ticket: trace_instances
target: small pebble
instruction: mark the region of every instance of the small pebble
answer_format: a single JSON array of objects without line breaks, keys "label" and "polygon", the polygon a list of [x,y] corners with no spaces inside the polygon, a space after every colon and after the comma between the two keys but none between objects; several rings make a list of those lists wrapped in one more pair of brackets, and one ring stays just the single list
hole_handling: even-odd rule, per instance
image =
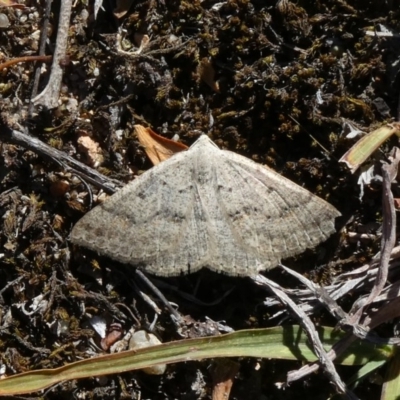
[{"label": "small pebble", "polygon": [[[142,330],[134,333],[131,338],[129,344],[129,349],[136,350],[153,346],[161,344],[160,340],[153,334]],[[165,363],[160,365],[154,365],[153,367],[143,368],[143,372],[150,375],[161,375],[165,373],[166,367]]]},{"label": "small pebble", "polygon": [[2,13],[0,13],[0,28],[8,28],[10,26],[10,22],[7,16],[8,15],[6,15]]}]

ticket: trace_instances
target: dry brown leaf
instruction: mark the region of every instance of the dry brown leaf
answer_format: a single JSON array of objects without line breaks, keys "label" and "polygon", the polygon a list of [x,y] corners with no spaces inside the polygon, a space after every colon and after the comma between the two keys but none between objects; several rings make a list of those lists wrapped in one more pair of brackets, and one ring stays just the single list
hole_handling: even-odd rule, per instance
[{"label": "dry brown leaf", "polygon": [[154,165],[166,160],[176,153],[187,149],[188,147],[181,143],[176,142],[165,138],[157,134],[149,128],[144,127],[140,125],[135,125],[134,130],[141,145],[143,146],[146,153]]}]

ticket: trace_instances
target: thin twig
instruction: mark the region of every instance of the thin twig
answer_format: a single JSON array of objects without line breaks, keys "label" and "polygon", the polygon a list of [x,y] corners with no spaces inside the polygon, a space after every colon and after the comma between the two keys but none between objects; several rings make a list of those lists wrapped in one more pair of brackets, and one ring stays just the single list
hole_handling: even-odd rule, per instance
[{"label": "thin twig", "polygon": [[61,2],[56,45],[49,80],[44,90],[31,101],[36,105],[41,105],[49,109],[54,108],[58,106],[59,94],[61,89],[61,85],[63,73],[63,70],[61,66],[62,60],[65,58],[67,46],[71,12],[73,0],[65,0]]},{"label": "thin twig", "polygon": [[36,347],[32,345],[29,341],[24,339],[25,338],[20,337],[20,335],[12,332],[7,329],[2,329],[2,335],[6,335],[10,336],[20,344],[27,349],[33,352],[36,352],[42,354],[50,354],[51,350],[47,348],[41,347]]},{"label": "thin twig", "polygon": [[42,142],[36,138],[15,130],[11,130],[9,127],[0,124],[1,140],[3,142],[8,142],[19,145],[25,148],[33,151],[42,157],[61,166],[65,169],[81,177],[85,180],[94,185],[101,188],[109,194],[113,194],[118,189],[124,185],[117,180],[111,179],[62,152]]},{"label": "thin twig", "polygon": [[143,272],[136,268],[135,272],[136,276],[137,276],[152,290],[163,303],[167,308],[169,311],[175,318],[178,323],[182,321],[182,318],[178,312],[173,308],[169,302],[165,297],[158,289],[157,287],[153,285],[151,281],[147,278]]},{"label": "thin twig", "polygon": [[[24,277],[22,276],[19,277],[7,283],[6,284],[1,290],[0,288],[0,304],[2,305],[4,304],[3,293],[9,288],[20,282]],[[0,322],[1,324],[1,319]]]},{"label": "thin twig", "polygon": [[398,34],[390,32],[380,32],[367,30],[365,33],[368,36],[383,37],[387,37],[400,38],[400,34]]},{"label": "thin twig", "polygon": [[[349,334],[333,345],[331,350],[327,354],[330,360],[334,360],[346,350],[354,341],[359,340],[356,336],[351,333]],[[321,367],[317,362],[312,364],[308,364],[299,369],[300,370],[290,371],[287,375],[287,384],[289,385],[294,382],[307,376],[317,371]]]},{"label": "thin twig", "polygon": [[[352,328],[352,332],[335,344],[327,354],[331,361],[343,353],[358,337],[363,337],[369,341],[377,343],[398,344],[397,338],[383,339],[370,331],[377,326],[400,315],[400,297],[396,297],[388,304],[380,308],[379,312],[364,318],[364,325],[359,325],[358,322],[366,306],[376,300],[379,295],[382,291],[387,279],[390,258],[394,249],[396,226],[396,218],[391,187],[391,183],[395,177],[400,157],[400,151],[396,147],[392,159],[392,164],[382,168],[383,182],[383,226],[380,265],[376,275],[375,284],[366,302],[360,306],[352,317],[348,318],[344,323]],[[312,365],[307,365],[296,371],[289,372],[287,379],[288,383],[301,379],[319,369],[319,365],[314,364]]]},{"label": "thin twig", "polygon": [[338,304],[330,295],[328,291],[323,287],[309,280],[305,277],[297,272],[290,269],[281,264],[280,263],[280,267],[284,269],[288,273],[294,276],[308,288],[320,302],[335,318],[339,320],[343,319],[346,315],[342,308]]},{"label": "thin twig", "polygon": [[395,211],[393,195],[391,189],[391,184],[397,174],[399,159],[390,165],[386,164],[382,166],[383,186],[382,200],[383,214],[383,225],[381,247],[381,261],[376,280],[375,285],[370,295],[367,300],[366,305],[372,303],[376,297],[380,294],[386,284],[388,273],[388,267],[392,250],[394,248],[396,236],[396,211]]},{"label": "thin twig", "polygon": [[[48,30],[50,22],[51,8],[52,0],[46,0],[46,6],[42,20],[43,20],[40,37],[39,46],[39,50],[38,55],[41,56],[45,55],[47,36],[48,38]],[[29,107],[28,111],[29,115],[32,115],[34,107],[32,100],[37,96],[38,90],[41,71],[41,64],[37,64],[35,69],[31,95]]]},{"label": "thin twig", "polygon": [[358,325],[362,315],[367,306],[371,304],[379,295],[383,289],[387,281],[390,257],[395,244],[396,234],[396,212],[395,212],[393,196],[391,189],[391,184],[397,174],[398,165],[400,160],[400,150],[395,148],[393,160],[390,165],[386,164],[382,166],[382,176],[383,180],[382,187],[383,230],[382,228],[381,253],[380,264],[374,285],[365,303],[359,307],[357,311],[349,318],[345,321],[343,321],[344,324],[355,327]]},{"label": "thin twig", "polygon": [[[372,329],[396,317],[400,316],[400,297],[397,297],[383,308],[386,310],[382,313],[382,307],[377,314],[376,312],[369,323],[369,328]],[[350,332],[344,337],[332,346],[332,349],[327,354],[332,361],[344,353],[352,343],[360,339]],[[311,374],[317,372],[320,367],[319,364],[307,364],[298,370],[289,372],[287,376],[287,383],[289,384],[295,381],[302,379]],[[390,345],[391,341],[390,339],[384,342]]]},{"label": "thin twig", "polygon": [[298,321],[304,329],[322,366],[324,367],[324,371],[335,386],[340,394],[345,394],[350,399],[358,399],[346,386],[338,374],[332,361],[328,356],[324,349],[314,325],[308,316],[287,296],[279,285],[265,277],[259,274],[252,279],[257,283],[257,284],[266,288],[277,296],[282,303],[292,311]]},{"label": "thin twig", "polygon": [[51,61],[53,57],[51,56],[45,56],[36,55],[32,56],[25,56],[11,59],[0,64],[0,71],[11,66],[19,63],[28,62],[34,61],[49,62]]}]

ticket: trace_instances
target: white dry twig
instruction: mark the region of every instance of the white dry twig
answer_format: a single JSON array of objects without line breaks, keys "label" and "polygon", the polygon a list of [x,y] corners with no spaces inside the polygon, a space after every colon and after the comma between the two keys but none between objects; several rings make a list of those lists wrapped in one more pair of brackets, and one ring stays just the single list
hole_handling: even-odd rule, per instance
[{"label": "white dry twig", "polygon": [[42,92],[34,98],[32,102],[36,106],[40,105],[48,109],[56,108],[58,104],[63,72],[61,65],[62,60],[65,58],[67,46],[71,12],[72,6],[72,0],[63,0],[61,3],[58,29],[57,34],[57,38],[50,75],[48,83]]}]

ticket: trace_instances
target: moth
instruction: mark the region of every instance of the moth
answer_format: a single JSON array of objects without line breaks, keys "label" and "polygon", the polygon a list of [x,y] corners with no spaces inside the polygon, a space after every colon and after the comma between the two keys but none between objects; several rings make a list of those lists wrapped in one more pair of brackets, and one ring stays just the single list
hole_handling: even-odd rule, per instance
[{"label": "moth", "polygon": [[71,241],[117,261],[139,267],[152,274],[163,276],[174,276],[197,271],[204,267],[214,271],[234,276],[252,276],[261,271],[270,269],[278,265],[282,259],[301,253],[327,239],[335,230],[334,221],[341,214],[330,204],[272,170],[238,154],[218,148],[206,135],[202,135],[187,151],[180,152],[146,172],[89,212],[74,227],[71,234]]}]

